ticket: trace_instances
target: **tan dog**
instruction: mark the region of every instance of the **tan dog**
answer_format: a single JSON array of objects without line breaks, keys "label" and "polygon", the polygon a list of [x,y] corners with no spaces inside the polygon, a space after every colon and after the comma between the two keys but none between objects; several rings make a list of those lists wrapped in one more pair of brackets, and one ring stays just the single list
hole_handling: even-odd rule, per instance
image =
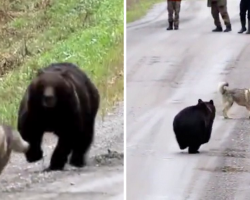
[{"label": "tan dog", "polygon": [[0,127],[0,175],[8,163],[10,159],[11,153],[13,151],[20,153],[24,153],[28,150],[29,146],[29,144],[25,141],[23,139],[19,133],[11,128],[10,126],[2,125]]},{"label": "tan dog", "polygon": [[[241,89],[236,89],[238,88],[230,89],[226,89],[225,86],[229,87],[228,86],[230,85],[226,82],[220,82],[218,86],[219,91],[222,96],[223,107],[223,115],[226,120],[228,117],[227,113],[232,106],[234,102],[238,104],[240,106],[246,107],[246,108],[250,113],[250,89],[245,89],[247,88]],[[250,119],[250,116],[249,117]]]}]

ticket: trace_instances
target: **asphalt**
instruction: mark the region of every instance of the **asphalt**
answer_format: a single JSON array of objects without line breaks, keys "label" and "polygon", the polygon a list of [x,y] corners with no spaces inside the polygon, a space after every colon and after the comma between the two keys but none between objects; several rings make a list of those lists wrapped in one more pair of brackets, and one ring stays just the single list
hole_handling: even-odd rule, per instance
[{"label": "asphalt", "polygon": [[[248,200],[250,195],[250,134],[249,130],[250,126],[249,114],[245,108],[234,105],[228,115],[232,118],[227,120],[223,119],[221,98],[218,92],[217,86],[220,81],[228,81],[231,88],[250,87],[250,81],[249,76],[250,36],[236,33],[240,30],[239,9],[239,1],[234,0],[228,1],[228,8],[233,31],[228,33],[213,33],[214,26],[212,17],[206,1],[183,1],[180,16],[180,30],[166,31],[167,21],[166,2],[158,4],[142,19],[127,25],[127,69],[126,73],[127,85],[126,109],[127,125],[127,140],[126,154],[127,182],[127,200],[164,200]],[[200,148],[200,154],[192,155],[187,154],[187,150],[181,151],[178,146],[172,128],[173,117],[183,108],[190,105],[196,104],[199,98],[206,100],[213,99],[217,110],[211,140]]]}]

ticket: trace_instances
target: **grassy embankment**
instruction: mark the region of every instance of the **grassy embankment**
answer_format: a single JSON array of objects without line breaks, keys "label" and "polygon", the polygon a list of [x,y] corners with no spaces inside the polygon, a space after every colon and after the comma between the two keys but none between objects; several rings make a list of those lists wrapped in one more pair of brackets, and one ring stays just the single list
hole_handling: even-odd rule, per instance
[{"label": "grassy embankment", "polygon": [[123,0],[37,0],[15,1],[8,0],[0,3],[0,73],[1,77],[0,84],[0,117],[2,122],[16,126],[17,112],[20,100],[28,84],[36,72],[38,68],[44,67],[52,62],[59,62],[63,61],[76,63],[86,71],[100,90],[102,101],[100,111],[102,115],[118,101],[123,99],[123,21],[124,17],[123,6]]},{"label": "grassy embankment", "polygon": [[127,6],[126,8],[127,12],[126,13],[126,17],[127,23],[132,22],[144,16],[151,7],[155,4],[161,2],[165,2],[162,0],[127,0],[126,2]]}]

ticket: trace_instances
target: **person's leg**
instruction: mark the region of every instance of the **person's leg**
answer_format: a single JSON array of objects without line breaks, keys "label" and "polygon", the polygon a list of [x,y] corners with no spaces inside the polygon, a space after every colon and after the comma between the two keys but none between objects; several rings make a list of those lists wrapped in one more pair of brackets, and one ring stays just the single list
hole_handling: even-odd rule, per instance
[{"label": "person's leg", "polygon": [[175,3],[175,7],[174,8],[175,12],[174,27],[176,31],[179,27],[179,15],[181,7],[181,1],[176,1]]},{"label": "person's leg", "polygon": [[241,30],[237,33],[242,33],[246,31],[247,30],[246,27],[246,19],[247,5],[247,1],[245,0],[241,0],[240,5],[240,16],[241,26]]},{"label": "person's leg", "polygon": [[174,11],[173,6],[174,2],[172,1],[167,1],[167,4],[168,16],[169,28],[168,26],[167,30],[173,30],[173,13]]},{"label": "person's leg", "polygon": [[248,23],[248,29],[246,33],[246,34],[250,34],[250,3],[248,0],[247,4],[248,2],[247,6],[248,10],[247,9],[248,15],[247,13]]},{"label": "person's leg", "polygon": [[228,13],[226,4],[225,6],[221,6],[217,7],[219,8],[219,11],[221,15],[223,20],[224,20],[224,24],[226,25],[226,30],[225,28],[224,32],[228,32],[232,30],[231,25],[230,19]]},{"label": "person's leg", "polygon": [[219,11],[218,6],[216,1],[212,1],[211,4],[211,13],[214,20],[214,23],[216,27],[214,30],[211,31],[215,32],[221,32],[222,30],[221,21],[220,23],[219,15]]}]

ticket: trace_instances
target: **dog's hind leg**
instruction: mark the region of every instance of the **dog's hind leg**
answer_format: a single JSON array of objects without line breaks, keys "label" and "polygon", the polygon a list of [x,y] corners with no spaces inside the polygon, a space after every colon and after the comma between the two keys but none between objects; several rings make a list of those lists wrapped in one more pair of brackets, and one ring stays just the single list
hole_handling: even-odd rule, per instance
[{"label": "dog's hind leg", "polygon": [[232,106],[233,105],[233,101],[228,102],[230,101],[228,101],[224,103],[223,115],[225,119],[228,119],[229,118],[227,114],[227,113]]},{"label": "dog's hind leg", "polygon": [[250,118],[250,105],[247,105],[246,107],[249,112],[249,120]]}]

